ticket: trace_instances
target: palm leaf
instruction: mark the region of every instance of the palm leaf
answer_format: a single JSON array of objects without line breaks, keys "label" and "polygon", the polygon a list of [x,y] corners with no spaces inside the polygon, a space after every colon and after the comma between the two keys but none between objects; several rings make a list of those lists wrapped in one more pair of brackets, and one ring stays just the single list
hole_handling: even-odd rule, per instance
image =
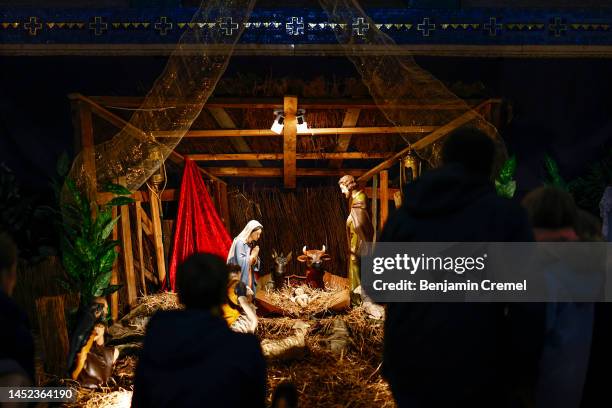
[{"label": "palm leaf", "polygon": [[506,160],[501,169],[497,178],[498,181],[502,184],[508,183],[513,179],[516,169],[517,163],[516,156],[514,155],[507,160]]},{"label": "palm leaf", "polygon": [[120,197],[116,197],[109,201],[109,202],[105,205],[110,207],[113,206],[118,206],[127,205],[135,202],[134,198],[129,197],[121,196]]},{"label": "palm leaf", "polygon": [[94,281],[91,293],[92,293],[94,297],[102,296],[104,292],[109,286],[112,273],[110,270],[106,273],[102,273],[97,276]]},{"label": "palm leaf", "polygon": [[105,192],[110,192],[114,194],[122,196],[123,195],[130,195],[133,193],[132,192],[122,185],[118,184],[111,183],[107,183],[103,186],[102,191]]},{"label": "palm leaf", "polygon": [[517,162],[515,154],[505,162],[500,171],[495,181],[495,185],[496,191],[499,196],[507,198],[511,198],[514,196],[516,189],[516,183],[513,179],[516,169]]},{"label": "palm leaf", "polygon": [[568,187],[567,184],[561,175],[559,168],[555,160],[550,157],[547,153],[544,158],[545,166],[549,176],[550,180],[546,184],[568,191]]},{"label": "palm leaf", "polygon": [[114,263],[118,256],[118,254],[113,247],[108,250],[99,258],[97,270],[96,272],[99,274],[103,274],[111,270]]}]

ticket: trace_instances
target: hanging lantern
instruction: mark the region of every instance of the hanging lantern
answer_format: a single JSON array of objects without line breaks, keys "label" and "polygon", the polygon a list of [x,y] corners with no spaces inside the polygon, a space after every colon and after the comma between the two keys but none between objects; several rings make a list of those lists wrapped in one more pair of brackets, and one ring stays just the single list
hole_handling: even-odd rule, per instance
[{"label": "hanging lantern", "polygon": [[421,170],[421,163],[419,159],[413,151],[410,151],[405,157],[401,159],[400,164],[400,181],[402,189],[407,183],[413,182],[412,181],[419,177]]},{"label": "hanging lantern", "polygon": [[151,176],[149,180],[150,185],[158,192],[160,188],[165,182],[164,158],[159,146],[155,146],[149,151],[149,155],[146,160],[146,166],[148,169],[157,168],[157,169]]}]

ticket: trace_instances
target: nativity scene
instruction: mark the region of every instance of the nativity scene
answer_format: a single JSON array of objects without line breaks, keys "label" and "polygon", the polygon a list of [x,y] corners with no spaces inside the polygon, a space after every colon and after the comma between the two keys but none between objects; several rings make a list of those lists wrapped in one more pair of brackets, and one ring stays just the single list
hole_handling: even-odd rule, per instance
[{"label": "nativity scene", "polygon": [[[606,119],[593,113],[593,135],[561,145],[541,131],[537,149],[530,144],[534,137],[520,126],[537,116],[573,118],[564,107],[532,105],[532,89],[556,89],[558,104],[575,103],[579,96],[563,93],[549,76],[546,57],[610,55],[609,32],[601,28],[612,15],[593,11],[590,29],[561,29],[573,15],[570,9],[557,21],[546,10],[508,11],[507,20],[487,14],[490,9],[453,4],[449,9],[396,2],[384,7],[368,1],[320,0],[315,7],[297,0],[284,8],[251,0],[213,1],[170,7],[154,21],[139,8],[106,11],[81,28],[89,37],[70,43],[68,22],[59,27],[46,13],[42,35],[60,35],[43,43],[36,30],[38,17],[28,20],[27,43],[8,32],[20,10],[5,11],[7,41],[0,52],[41,52],[63,44],[83,62],[105,64],[106,52],[126,66],[105,83],[103,71],[80,83],[69,72],[59,87],[72,134],[65,137],[72,152],[57,159],[50,198],[38,209],[22,200],[9,167],[2,169],[0,249],[2,325],[10,328],[6,349],[20,352],[0,354],[0,387],[54,387],[72,391],[60,406],[112,407],[151,406],[391,407],[498,406],[510,400],[521,406],[555,407],[548,386],[565,390],[566,407],[586,407],[600,395],[601,362],[610,356],[605,350],[607,309],[556,310],[570,321],[579,315],[584,325],[567,348],[548,349],[544,334],[526,331],[522,343],[505,330],[537,327],[546,310],[505,309],[468,303],[377,302],[366,277],[373,272],[366,261],[382,242],[531,242],[543,236],[566,241],[609,242],[611,159],[600,150],[611,145]],[[576,358],[576,372],[542,377],[537,367],[555,368],[559,349]],[[506,85],[491,72],[502,72],[506,58],[520,61],[505,73],[522,86]],[[441,352],[451,340],[475,355],[450,356]],[[527,56],[539,76],[527,80],[521,69]],[[527,19],[532,29],[511,27],[510,18]],[[30,254],[33,235],[46,251]],[[553,226],[541,213],[562,214]]]}]

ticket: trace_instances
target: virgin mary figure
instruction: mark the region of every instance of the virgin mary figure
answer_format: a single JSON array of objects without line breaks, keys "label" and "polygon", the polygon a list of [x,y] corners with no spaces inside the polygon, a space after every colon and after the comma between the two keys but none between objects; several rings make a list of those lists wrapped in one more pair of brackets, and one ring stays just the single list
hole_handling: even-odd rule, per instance
[{"label": "virgin mary figure", "polygon": [[254,273],[260,271],[259,246],[256,244],[260,237],[264,227],[256,220],[250,220],[243,230],[235,237],[230,248],[227,259],[227,264],[238,264],[241,268],[241,273],[240,278],[243,283],[255,293],[256,291],[256,281]]}]

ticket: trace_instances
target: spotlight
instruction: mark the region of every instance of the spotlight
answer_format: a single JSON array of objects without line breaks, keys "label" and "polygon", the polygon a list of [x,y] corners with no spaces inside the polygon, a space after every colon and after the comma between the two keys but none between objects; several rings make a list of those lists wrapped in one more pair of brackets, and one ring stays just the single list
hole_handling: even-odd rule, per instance
[{"label": "spotlight", "polygon": [[304,133],[308,131],[308,126],[306,121],[305,120],[305,110],[301,109],[302,110],[298,110],[296,119],[297,123],[297,132],[300,133]]},{"label": "spotlight", "polygon": [[275,119],[273,125],[271,126],[271,130],[275,133],[280,135],[282,133],[284,126],[284,119],[283,112],[281,111],[275,111]]},{"label": "spotlight", "polygon": [[303,116],[298,116],[297,119],[297,132],[299,133],[303,133],[308,132],[308,126],[306,121],[305,121]]}]

